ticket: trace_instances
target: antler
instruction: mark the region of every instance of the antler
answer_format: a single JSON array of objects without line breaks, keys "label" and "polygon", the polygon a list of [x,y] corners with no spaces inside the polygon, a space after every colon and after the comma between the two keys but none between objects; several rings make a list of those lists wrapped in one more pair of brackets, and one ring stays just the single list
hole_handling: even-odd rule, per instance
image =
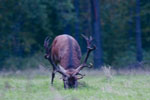
[{"label": "antler", "polygon": [[79,71],[85,67],[91,68],[93,65],[91,62],[90,65],[88,65],[86,64],[89,56],[90,52],[96,49],[96,47],[93,43],[92,45],[93,38],[90,36],[89,38],[86,36],[82,34],[82,37],[86,40],[87,46],[87,53],[85,58],[83,62],[84,63],[80,65],[76,70],[74,74],[75,75],[79,73]]},{"label": "antler", "polygon": [[48,37],[46,37],[44,41],[44,48],[46,49],[46,53],[47,53],[51,52],[49,50],[49,42],[50,38]]},{"label": "antler", "polygon": [[60,65],[59,64],[57,68],[56,66],[56,71],[63,75],[64,76],[69,77],[69,75],[68,75],[66,70]]},{"label": "antler", "polygon": [[56,71],[64,76],[69,77],[69,75],[62,71],[63,70],[57,69],[56,70]]},{"label": "antler", "polygon": [[80,71],[81,70],[85,67],[92,68],[93,66],[93,64],[91,63],[88,65],[84,63],[80,65],[75,71],[73,75],[77,75]]},{"label": "antler", "polygon": [[83,78],[85,75],[85,74],[78,73],[77,75],[80,75],[80,77],[77,77],[78,80]]},{"label": "antler", "polygon": [[[49,60],[56,70],[56,72],[57,72],[63,75],[63,76],[67,76],[68,78],[68,74],[67,74],[65,69],[61,69],[64,67],[59,66],[59,67],[54,63],[55,62],[51,60],[53,59],[49,58]],[[44,41],[44,47],[46,51],[46,54],[50,54],[49,42],[50,38],[51,37],[46,37]],[[45,57],[47,58],[46,55]]]},{"label": "antler", "polygon": [[93,39],[90,35],[90,38],[89,38],[82,34],[82,37],[86,40],[87,44],[87,53],[83,63],[86,63],[89,56],[90,52],[96,49],[96,46],[93,44],[92,43]]}]

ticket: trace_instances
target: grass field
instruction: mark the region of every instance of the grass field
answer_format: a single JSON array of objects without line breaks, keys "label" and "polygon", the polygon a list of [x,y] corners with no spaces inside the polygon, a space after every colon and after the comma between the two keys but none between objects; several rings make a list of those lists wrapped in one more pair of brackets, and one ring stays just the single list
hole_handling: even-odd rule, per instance
[{"label": "grass field", "polygon": [[18,72],[14,74],[12,73],[7,74],[3,72],[0,76],[0,100],[150,100],[150,75],[148,73],[132,74],[132,72],[129,74],[119,74],[109,75],[107,72],[106,74],[98,71],[82,72],[86,74],[85,78],[79,81],[79,88],[75,90],[73,89],[69,89],[65,90],[63,87],[62,80],[60,79],[60,75],[57,74],[57,75],[54,81],[54,86],[50,86],[50,72],[46,73],[46,72],[39,73],[39,72],[30,71],[28,72]]}]

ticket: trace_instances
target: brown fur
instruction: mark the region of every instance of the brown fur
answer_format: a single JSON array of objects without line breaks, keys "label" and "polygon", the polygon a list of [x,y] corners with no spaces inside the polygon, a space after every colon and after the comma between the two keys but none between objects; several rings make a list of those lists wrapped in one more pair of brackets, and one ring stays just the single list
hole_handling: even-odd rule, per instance
[{"label": "brown fur", "polygon": [[[69,70],[67,69],[71,69],[70,68],[68,64],[70,63],[67,63],[71,60],[73,66],[71,68],[75,69],[76,68],[80,65],[81,56],[81,52],[80,47],[76,40],[72,37],[68,35],[60,35],[58,36],[57,36],[54,40],[52,44],[51,53],[52,55],[51,56],[52,60],[56,63],[54,64],[60,64],[63,68]],[[70,42],[72,43],[70,46]],[[71,55],[71,58],[69,58],[70,56]],[[72,54],[70,54],[71,52]],[[73,51],[70,51],[71,50]]]}]

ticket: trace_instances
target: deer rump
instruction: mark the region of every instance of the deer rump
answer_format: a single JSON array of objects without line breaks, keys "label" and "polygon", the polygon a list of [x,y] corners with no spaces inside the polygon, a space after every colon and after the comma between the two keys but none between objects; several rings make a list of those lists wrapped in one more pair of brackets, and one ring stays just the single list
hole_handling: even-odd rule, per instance
[{"label": "deer rump", "polygon": [[64,84],[64,88],[76,88],[78,85],[78,80],[83,78],[84,74],[83,76],[81,73],[79,73],[81,69],[83,69],[85,67],[92,67],[92,64],[88,65],[86,63],[90,53],[92,51],[96,48],[94,44],[93,46],[91,43],[92,39],[93,41],[92,37],[88,38],[87,37],[83,35],[87,43],[87,53],[85,58],[82,64],[80,63],[81,57],[81,50],[79,45],[77,41],[72,37],[68,35],[60,35],[56,37],[52,43],[51,47],[49,47],[49,38],[46,38],[44,42],[44,46],[46,51],[45,58],[49,60],[52,65],[53,69],[52,73],[51,84],[53,84],[53,82],[55,75],[56,72],[60,73],[62,76],[62,77]]}]

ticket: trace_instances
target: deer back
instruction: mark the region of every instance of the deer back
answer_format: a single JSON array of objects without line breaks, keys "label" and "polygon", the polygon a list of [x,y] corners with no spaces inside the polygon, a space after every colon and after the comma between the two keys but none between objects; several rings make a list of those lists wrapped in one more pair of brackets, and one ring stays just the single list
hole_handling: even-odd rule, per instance
[{"label": "deer back", "polygon": [[58,36],[57,36],[54,40],[52,44],[51,53],[51,57],[55,64],[59,64],[60,65],[65,69],[73,69],[77,68],[80,64],[81,56],[81,50],[79,45],[77,41],[72,37],[68,35],[60,35]]}]

